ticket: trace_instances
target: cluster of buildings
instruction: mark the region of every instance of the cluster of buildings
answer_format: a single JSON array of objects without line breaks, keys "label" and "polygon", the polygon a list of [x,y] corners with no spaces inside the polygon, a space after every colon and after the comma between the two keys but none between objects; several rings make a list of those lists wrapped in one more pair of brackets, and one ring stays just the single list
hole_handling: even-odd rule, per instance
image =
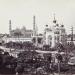
[{"label": "cluster of buildings", "polygon": [[[66,30],[64,26],[65,25],[62,25],[58,24],[56,19],[54,18],[53,22],[53,26],[51,28],[50,25],[45,25],[44,33],[42,35],[38,35],[34,36],[36,39],[36,43],[35,44],[36,46],[41,45],[49,45],[50,47],[54,47],[57,43],[66,44],[67,42],[67,35]],[[39,42],[40,39],[42,41],[40,42]],[[37,41],[37,40],[38,40],[38,41]]]},{"label": "cluster of buildings", "polygon": [[4,40],[6,43],[11,41],[16,42],[33,42],[35,46],[39,46],[40,47],[44,45],[50,45],[48,46],[53,47],[56,46],[54,45],[58,43],[65,44],[67,41],[67,35],[66,30],[64,26],[65,25],[62,25],[58,24],[56,19],[55,18],[54,16],[53,25],[51,28],[50,25],[45,25],[45,28],[42,34],[38,34],[37,29],[37,27],[35,21],[35,16],[33,16],[33,29],[31,30],[26,29],[26,27],[22,27],[21,29],[19,28],[15,28],[17,29],[12,30],[12,24],[10,19],[9,22],[9,36],[4,38]]}]

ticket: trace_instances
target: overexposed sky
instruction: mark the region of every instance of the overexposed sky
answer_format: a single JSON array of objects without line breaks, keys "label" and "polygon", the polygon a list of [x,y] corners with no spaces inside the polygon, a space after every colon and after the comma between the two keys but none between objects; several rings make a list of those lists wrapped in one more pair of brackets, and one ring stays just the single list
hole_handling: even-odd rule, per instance
[{"label": "overexposed sky", "polygon": [[26,28],[31,29],[33,28],[33,17],[35,14],[36,18],[36,23],[38,27],[39,32],[43,31],[45,25],[47,24],[51,26],[54,24],[52,24],[53,16],[54,12],[56,15],[56,19],[57,19],[59,24],[62,24],[62,22],[65,26],[67,30],[67,32],[70,32],[71,28],[71,26],[74,26],[74,32],[75,30],[75,0],[0,0],[0,33],[9,33],[9,21],[11,18],[12,24],[12,28],[15,29],[16,27],[21,28],[22,26],[26,26]]}]

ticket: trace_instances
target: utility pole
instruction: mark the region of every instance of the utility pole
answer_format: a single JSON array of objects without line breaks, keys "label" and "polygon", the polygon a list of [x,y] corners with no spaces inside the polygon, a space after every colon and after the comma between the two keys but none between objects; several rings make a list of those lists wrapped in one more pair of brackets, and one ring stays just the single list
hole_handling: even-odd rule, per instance
[{"label": "utility pole", "polygon": [[[71,28],[71,41],[73,44],[73,25]],[[72,64],[71,67],[70,71],[71,69],[71,75],[72,75]]]},{"label": "utility pole", "polygon": [[73,42],[73,25],[71,28],[71,42]]}]

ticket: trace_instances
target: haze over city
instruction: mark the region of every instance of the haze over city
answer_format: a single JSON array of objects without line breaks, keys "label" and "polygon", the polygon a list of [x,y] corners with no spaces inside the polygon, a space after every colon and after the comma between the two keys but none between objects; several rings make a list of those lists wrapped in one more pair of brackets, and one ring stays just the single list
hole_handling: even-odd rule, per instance
[{"label": "haze over city", "polygon": [[75,29],[75,20],[74,22],[75,18],[75,0],[0,0],[0,33],[9,33],[9,20],[11,19],[12,24],[12,28],[15,29],[16,27],[21,28],[23,26],[24,26],[28,29],[32,29],[33,27],[33,17],[35,14],[36,18],[36,25],[38,26],[38,30],[39,32],[43,31],[45,25],[48,24],[50,26],[54,25],[52,23],[53,19],[53,15],[55,12],[56,16],[55,14],[58,23],[60,24],[64,24],[66,29],[67,29],[67,32],[70,32],[71,28],[72,25]]}]

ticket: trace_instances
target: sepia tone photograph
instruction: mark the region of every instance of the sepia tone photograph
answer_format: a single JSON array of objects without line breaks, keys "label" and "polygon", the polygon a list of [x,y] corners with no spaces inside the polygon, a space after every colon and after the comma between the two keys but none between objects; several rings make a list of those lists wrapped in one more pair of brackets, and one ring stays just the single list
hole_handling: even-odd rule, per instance
[{"label": "sepia tone photograph", "polygon": [[0,0],[0,75],[75,75],[75,0]]}]

